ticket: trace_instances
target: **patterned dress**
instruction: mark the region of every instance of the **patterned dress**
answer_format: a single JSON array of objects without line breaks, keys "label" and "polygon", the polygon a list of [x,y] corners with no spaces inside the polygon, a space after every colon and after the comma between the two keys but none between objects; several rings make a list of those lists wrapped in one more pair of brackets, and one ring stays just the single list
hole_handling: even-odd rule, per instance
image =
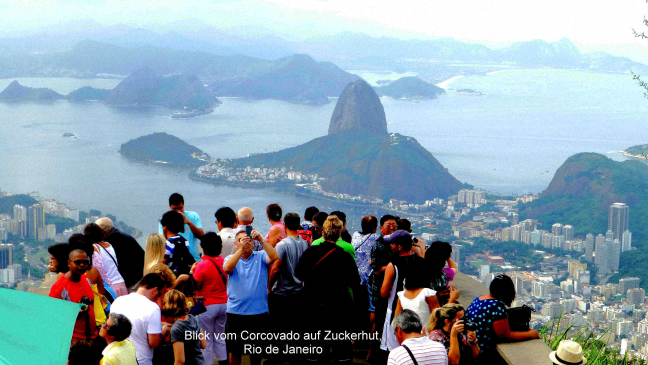
[{"label": "patterned dress", "polygon": [[466,310],[466,314],[476,326],[476,334],[483,354],[487,354],[493,352],[498,341],[498,337],[495,332],[493,323],[502,319],[507,319],[506,307],[501,301],[493,299],[488,299],[480,300],[478,296]]}]

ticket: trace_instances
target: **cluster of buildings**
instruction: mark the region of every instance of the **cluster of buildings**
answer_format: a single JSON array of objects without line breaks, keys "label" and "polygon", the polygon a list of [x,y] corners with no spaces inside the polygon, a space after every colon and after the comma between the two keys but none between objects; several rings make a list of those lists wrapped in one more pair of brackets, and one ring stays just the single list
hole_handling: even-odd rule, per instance
[{"label": "cluster of buildings", "polygon": [[[279,183],[290,184],[303,189],[311,193],[329,198],[355,203],[368,204],[399,211],[416,213],[429,211],[432,206],[443,206],[445,200],[438,198],[428,200],[423,204],[415,204],[396,199],[391,199],[386,204],[381,198],[324,191],[320,183],[326,179],[315,174],[307,174],[287,168],[259,168],[248,166],[244,168],[236,168],[230,166],[229,160],[220,160],[213,163],[199,167],[195,173],[198,178],[233,183],[268,184],[274,184]],[[479,201],[485,201],[485,194],[482,190]],[[476,198],[471,197],[471,201]]]},{"label": "cluster of buildings", "polygon": [[5,284],[12,285],[14,284],[22,279],[22,266],[19,264],[13,264],[13,244],[0,244],[0,285]]},{"label": "cluster of buildings", "polygon": [[229,166],[228,160],[221,160],[199,167],[196,171],[196,175],[201,178],[211,179],[233,183],[248,183],[255,184],[278,183],[301,183],[316,182],[324,179],[319,178],[317,174],[306,174],[283,167],[281,168],[257,168],[248,166],[244,168],[238,168]]},{"label": "cluster of buildings", "polygon": [[0,242],[8,240],[8,234],[10,233],[17,237],[41,241],[57,238],[56,226],[53,224],[45,224],[45,215],[48,214],[59,217],[71,219],[78,222],[79,220],[79,210],[74,208],[70,208],[65,205],[54,200],[40,200],[39,202],[28,207],[26,207],[16,204],[13,208],[13,215],[5,214],[0,214]]}]

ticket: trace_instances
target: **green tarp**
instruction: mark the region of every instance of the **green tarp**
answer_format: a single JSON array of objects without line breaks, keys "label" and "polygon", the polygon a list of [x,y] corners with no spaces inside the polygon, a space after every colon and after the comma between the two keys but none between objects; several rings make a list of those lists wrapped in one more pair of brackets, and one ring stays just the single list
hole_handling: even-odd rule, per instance
[{"label": "green tarp", "polygon": [[0,288],[0,365],[66,365],[74,326],[80,308],[79,304],[36,294]]}]

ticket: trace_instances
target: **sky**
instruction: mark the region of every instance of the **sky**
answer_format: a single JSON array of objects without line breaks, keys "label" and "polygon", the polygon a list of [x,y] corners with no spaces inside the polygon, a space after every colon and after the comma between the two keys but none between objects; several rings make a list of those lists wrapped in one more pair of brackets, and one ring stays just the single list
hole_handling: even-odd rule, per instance
[{"label": "sky", "polygon": [[632,34],[632,28],[642,31],[648,28],[643,25],[644,15],[648,15],[648,4],[643,0],[552,0],[536,1],[504,0],[454,0],[450,1],[426,0],[229,0],[221,1],[197,0],[0,0],[0,35],[15,35],[43,27],[59,26],[79,21],[93,21],[106,25],[125,23],[155,30],[167,30],[171,27],[193,26],[204,24],[225,28],[244,27],[257,33],[273,33],[292,39],[349,32],[406,39],[430,39],[449,37],[464,41],[484,44],[492,48],[503,47],[514,42],[538,39],[554,41],[567,36],[584,51],[604,50],[617,55],[624,55],[648,60],[648,41],[635,38]]}]

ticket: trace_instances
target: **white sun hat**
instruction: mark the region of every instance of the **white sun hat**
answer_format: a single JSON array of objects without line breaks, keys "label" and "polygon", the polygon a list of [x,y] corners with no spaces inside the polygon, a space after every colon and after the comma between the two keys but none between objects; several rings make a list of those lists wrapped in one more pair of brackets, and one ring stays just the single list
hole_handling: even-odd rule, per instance
[{"label": "white sun hat", "polygon": [[582,365],[586,364],[587,360],[583,355],[581,346],[577,343],[573,341],[569,340],[562,340],[559,345],[556,351],[552,351],[549,355],[549,357],[554,364],[569,365]]}]

